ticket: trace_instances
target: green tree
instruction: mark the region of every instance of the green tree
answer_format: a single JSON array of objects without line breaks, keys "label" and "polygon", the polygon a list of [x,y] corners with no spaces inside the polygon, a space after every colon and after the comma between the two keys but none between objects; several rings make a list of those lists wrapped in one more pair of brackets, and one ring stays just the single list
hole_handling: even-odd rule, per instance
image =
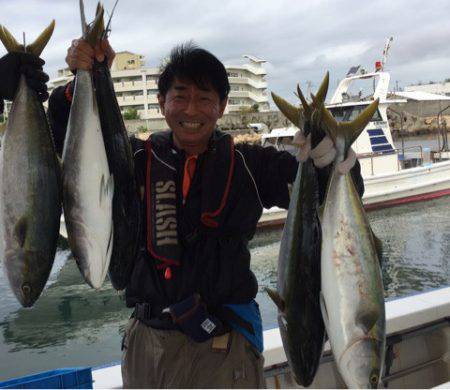
[{"label": "green tree", "polygon": [[140,119],[140,117],[137,110],[133,108],[129,108],[131,109],[128,109],[124,112],[123,117],[125,120],[129,120]]}]

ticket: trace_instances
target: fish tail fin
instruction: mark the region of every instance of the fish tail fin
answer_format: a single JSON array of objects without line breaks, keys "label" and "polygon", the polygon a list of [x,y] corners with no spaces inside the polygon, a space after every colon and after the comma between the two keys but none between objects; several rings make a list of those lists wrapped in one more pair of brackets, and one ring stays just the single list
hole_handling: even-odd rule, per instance
[{"label": "fish tail fin", "polygon": [[272,97],[274,102],[279,109],[282,113],[290,122],[294,124],[294,126],[301,127],[304,121],[304,114],[302,109],[293,105],[273,92],[271,92]]},{"label": "fish tail fin", "polygon": [[79,0],[80,15],[82,28],[82,33],[84,37],[85,35],[87,30],[87,26],[85,14],[84,4],[83,0]]},{"label": "fish tail fin", "polygon": [[37,56],[40,56],[50,39],[53,33],[55,25],[55,20],[52,20],[52,21],[49,25],[36,39],[32,44],[28,45],[27,46],[27,52],[29,52]]},{"label": "fish tail fin", "polygon": [[85,41],[86,40],[93,48],[97,42],[101,37],[104,30],[104,24],[103,19],[104,11],[103,7],[100,3],[98,6],[99,8],[98,13],[97,13],[95,18],[91,25],[86,29],[86,33],[84,37]]},{"label": "fish tail fin", "polygon": [[321,115],[322,127],[327,134],[335,143],[338,136],[343,136],[345,140],[345,154],[367,125],[371,120],[378,107],[379,99],[377,99],[362,111],[357,118],[350,122],[337,122],[328,110],[322,105]]},{"label": "fish tail fin", "polygon": [[98,16],[101,12],[102,14],[100,18],[99,25],[100,37],[102,37],[104,33],[105,29],[104,18],[104,12],[103,7],[99,1],[96,8],[96,16]]},{"label": "fish tail fin", "polygon": [[10,32],[4,26],[0,26],[0,39],[8,52],[28,52],[40,57],[40,55],[50,39],[53,33],[56,21],[52,20],[48,27],[40,34],[32,44],[26,46],[26,50],[23,44],[19,44],[18,42]]},{"label": "fish tail fin", "polygon": [[4,46],[8,52],[23,52],[25,47],[21,44],[19,44],[12,34],[7,30],[5,26],[0,25],[0,39]]},{"label": "fish tail fin", "polygon": [[[329,83],[329,72],[327,71],[319,88],[315,96],[314,100],[320,102],[318,103],[324,104],[327,95]],[[316,107],[319,108],[321,107]]]},{"label": "fish tail fin", "polygon": [[377,99],[363,110],[357,118],[350,122],[343,122],[340,127],[341,127],[345,137],[346,141],[346,147],[347,151],[362,132],[370,121],[377,110],[378,109],[379,99]]},{"label": "fish tail fin", "polygon": [[329,327],[329,323],[328,312],[326,306],[325,300],[322,292],[320,292],[320,305],[322,317],[324,322],[325,328],[327,331],[328,332]]},{"label": "fish tail fin", "polygon": [[265,288],[265,290],[269,296],[281,312],[284,312],[285,310],[285,302],[283,298],[275,291],[271,289],[267,288]]},{"label": "fish tail fin", "polygon": [[306,117],[308,121],[309,120],[311,119],[311,113],[312,113],[310,105],[309,105],[304,96],[300,88],[299,84],[297,84],[297,96],[300,100],[303,107],[304,112]]},{"label": "fish tail fin", "polygon": [[310,120],[311,146],[314,148],[318,145],[325,135],[324,131],[321,129],[322,115],[322,108],[324,105],[328,90],[329,82],[329,72],[327,71],[319,88],[316,95],[311,94],[312,102],[310,105],[310,113],[311,111]]}]

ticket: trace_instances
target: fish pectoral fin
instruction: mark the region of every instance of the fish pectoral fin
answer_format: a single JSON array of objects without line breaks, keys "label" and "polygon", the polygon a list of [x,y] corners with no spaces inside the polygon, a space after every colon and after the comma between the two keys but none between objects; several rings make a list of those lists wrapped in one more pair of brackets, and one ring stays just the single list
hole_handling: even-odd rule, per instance
[{"label": "fish pectoral fin", "polygon": [[285,302],[283,298],[279,295],[279,293],[271,289],[267,288],[265,288],[265,290],[269,296],[281,312],[284,312],[285,310]]},{"label": "fish pectoral fin", "polygon": [[366,334],[372,329],[378,320],[380,315],[380,312],[377,306],[366,302],[361,304],[358,309],[355,320],[355,324],[361,328],[364,332]]},{"label": "fish pectoral fin", "polygon": [[320,223],[322,223],[323,219],[324,209],[324,204],[320,206],[319,206],[318,210],[318,214],[317,212],[319,219]]},{"label": "fish pectoral fin", "polygon": [[107,248],[106,252],[107,258],[110,258],[112,252],[113,246],[114,229],[114,225],[112,223],[111,226],[109,237],[108,240]]},{"label": "fish pectoral fin", "polygon": [[379,262],[380,268],[382,267],[382,260],[383,248],[383,244],[381,240],[376,236],[371,228],[373,238],[375,245],[378,258]]},{"label": "fish pectoral fin", "polygon": [[328,334],[329,324],[328,314],[327,310],[326,305],[323,294],[324,293],[320,292],[320,304],[322,316],[324,322],[325,328],[327,331]]},{"label": "fish pectoral fin", "polygon": [[18,243],[21,248],[23,248],[25,243],[28,225],[26,216],[22,216],[17,222],[14,227],[14,234]]},{"label": "fish pectoral fin", "polygon": [[103,175],[102,175],[100,184],[99,199],[100,206],[102,205],[105,199],[112,199],[114,192],[114,180],[113,175],[109,176],[108,180],[105,180],[105,176]]}]

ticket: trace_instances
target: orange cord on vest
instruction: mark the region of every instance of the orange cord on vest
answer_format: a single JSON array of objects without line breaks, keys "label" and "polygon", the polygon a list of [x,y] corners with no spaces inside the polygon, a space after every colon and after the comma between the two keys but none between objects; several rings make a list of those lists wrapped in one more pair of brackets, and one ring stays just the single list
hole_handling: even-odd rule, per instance
[{"label": "orange cord on vest", "polygon": [[191,183],[193,177],[195,172],[197,159],[198,155],[194,155],[189,157],[188,157],[185,162],[184,168],[183,181],[182,189],[183,197],[183,203],[185,202],[188,194]]}]

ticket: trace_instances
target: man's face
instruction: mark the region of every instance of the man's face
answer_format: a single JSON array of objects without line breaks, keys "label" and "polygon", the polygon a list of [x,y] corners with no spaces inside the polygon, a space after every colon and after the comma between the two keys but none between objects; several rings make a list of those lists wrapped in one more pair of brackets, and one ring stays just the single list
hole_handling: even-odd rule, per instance
[{"label": "man's face", "polygon": [[222,117],[225,108],[227,103],[227,98],[221,101],[217,92],[211,87],[200,88],[191,81],[184,79],[175,78],[172,85],[165,96],[158,95],[158,100],[163,114],[169,126],[173,132],[175,145],[183,149],[190,150],[198,150],[198,153],[205,150],[211,135],[216,126],[217,120]]}]

